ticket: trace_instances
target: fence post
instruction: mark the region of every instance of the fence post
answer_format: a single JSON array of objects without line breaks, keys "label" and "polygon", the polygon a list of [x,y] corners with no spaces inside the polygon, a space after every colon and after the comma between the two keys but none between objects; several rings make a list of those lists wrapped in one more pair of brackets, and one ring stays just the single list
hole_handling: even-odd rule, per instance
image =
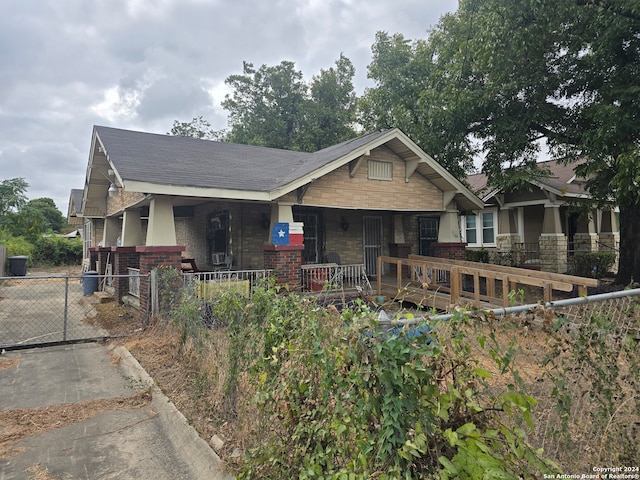
[{"label": "fence post", "polygon": [[4,277],[5,275],[5,270],[4,272],[7,257],[6,256],[6,248],[4,245],[0,245],[0,277]]},{"label": "fence post", "polygon": [[451,284],[450,303],[454,304],[458,301],[460,297],[461,282],[460,267],[452,267],[450,271],[451,277]]}]

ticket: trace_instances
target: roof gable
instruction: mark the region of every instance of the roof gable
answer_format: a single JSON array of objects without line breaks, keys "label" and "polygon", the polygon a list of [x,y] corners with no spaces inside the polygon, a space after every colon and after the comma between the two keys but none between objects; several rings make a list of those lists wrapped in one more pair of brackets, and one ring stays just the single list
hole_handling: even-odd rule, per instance
[{"label": "roof gable", "polygon": [[455,191],[467,208],[477,208],[481,202],[461,183],[397,129],[369,133],[313,153],[300,152],[167,135],[147,133],[100,126],[94,126],[92,146],[87,173],[87,189],[95,192],[85,192],[85,198],[96,199],[96,209],[104,208],[97,200],[104,197],[111,182],[117,183],[126,190],[155,194],[170,194],[187,196],[271,201],[289,193],[366,154],[384,143],[406,160],[408,167],[407,179],[413,171],[418,170],[442,190]]},{"label": "roof gable", "polygon": [[[580,160],[571,164],[564,164],[556,160],[550,160],[538,163],[539,168],[548,172],[548,176],[544,176],[530,181],[531,184],[543,190],[545,190],[559,196],[581,198],[588,196],[588,191],[585,189],[584,182],[577,178],[575,172],[575,167],[585,161]],[[484,200],[487,201],[503,190],[499,188],[493,188],[489,186],[487,176],[481,173],[479,174],[472,174],[467,177],[468,184],[472,190]]]}]

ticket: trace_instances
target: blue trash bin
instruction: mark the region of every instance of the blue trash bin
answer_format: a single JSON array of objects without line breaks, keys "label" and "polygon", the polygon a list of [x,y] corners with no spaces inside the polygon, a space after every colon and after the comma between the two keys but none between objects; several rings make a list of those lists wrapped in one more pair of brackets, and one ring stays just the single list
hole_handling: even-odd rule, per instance
[{"label": "blue trash bin", "polygon": [[83,291],[83,295],[90,295],[94,293],[98,290],[98,271],[88,271],[83,273],[82,277]]},{"label": "blue trash bin", "polygon": [[16,276],[26,276],[27,274],[28,256],[14,256],[8,257],[9,265],[9,271],[11,275]]}]

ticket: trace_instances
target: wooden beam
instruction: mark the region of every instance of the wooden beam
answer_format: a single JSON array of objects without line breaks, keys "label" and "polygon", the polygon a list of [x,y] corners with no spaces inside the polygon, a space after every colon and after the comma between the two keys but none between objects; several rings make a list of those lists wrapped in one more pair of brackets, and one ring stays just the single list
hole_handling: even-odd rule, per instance
[{"label": "wooden beam", "polygon": [[365,158],[366,157],[370,156],[370,152],[368,149],[364,154],[349,163],[349,177],[354,178],[356,173],[360,167],[362,163]]}]

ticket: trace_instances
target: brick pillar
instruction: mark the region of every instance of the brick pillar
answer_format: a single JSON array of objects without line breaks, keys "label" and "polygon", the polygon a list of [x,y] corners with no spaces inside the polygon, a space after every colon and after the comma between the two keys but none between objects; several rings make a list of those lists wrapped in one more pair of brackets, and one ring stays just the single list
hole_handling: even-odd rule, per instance
[{"label": "brick pillar", "polygon": [[434,256],[439,258],[443,258],[455,260],[466,260],[466,243],[454,242],[439,242],[433,244],[433,248]]},{"label": "brick pillar", "polygon": [[[389,243],[389,256],[399,258],[404,258],[408,259],[412,251],[413,243]],[[405,265],[403,268],[403,276],[409,276],[409,266]],[[394,264],[390,264],[390,273],[395,275],[397,266]]]},{"label": "brick pillar", "polygon": [[187,248],[184,246],[135,246],[135,251],[139,256],[139,265],[141,277],[140,280],[140,308],[142,312],[151,312],[151,300],[149,297],[150,290],[149,285],[150,279],[148,275],[156,268],[160,266],[173,266],[180,272],[181,266],[181,254]]},{"label": "brick pillar", "polygon": [[291,290],[299,291],[302,287],[302,280],[301,272],[303,245],[276,246],[272,245],[263,245],[265,269],[273,269],[278,284],[288,285]]},{"label": "brick pillar", "polygon": [[131,246],[129,247],[111,247],[111,254],[114,260],[113,263],[113,279],[114,295],[119,304],[121,303],[124,295],[128,294],[129,284],[128,286],[129,280],[127,277],[119,277],[129,275],[128,268],[139,268],[140,262],[140,254],[136,252],[135,247]]},{"label": "brick pillar", "polygon": [[94,270],[96,269],[96,265],[99,260],[99,252],[100,248],[98,247],[92,247],[90,248],[89,249],[89,257],[88,270]]},{"label": "brick pillar", "polygon": [[95,250],[96,255],[91,257],[91,262],[89,266],[89,270],[96,270],[99,275],[104,275],[106,270],[106,264],[112,261],[111,256],[111,247],[96,247]]}]

